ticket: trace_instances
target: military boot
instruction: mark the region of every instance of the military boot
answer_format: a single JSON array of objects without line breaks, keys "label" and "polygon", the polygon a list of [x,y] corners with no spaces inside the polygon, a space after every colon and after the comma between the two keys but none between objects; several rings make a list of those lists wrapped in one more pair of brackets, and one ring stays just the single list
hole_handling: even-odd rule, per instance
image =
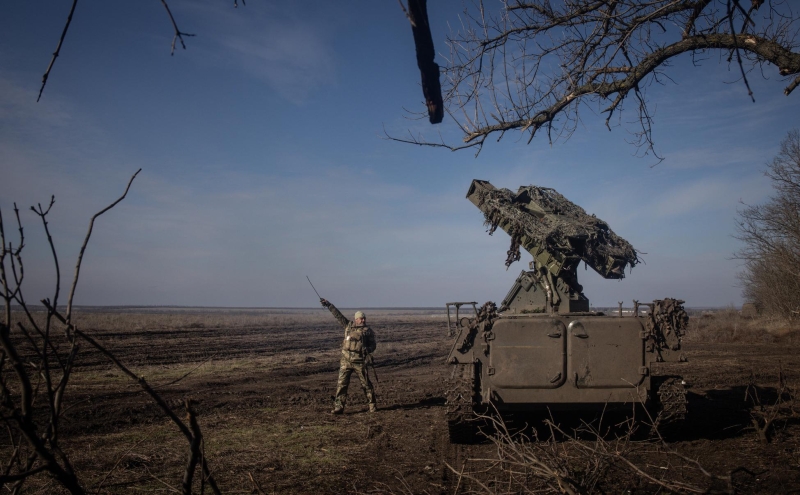
[{"label": "military boot", "polygon": [[334,403],[334,407],[332,411],[331,410],[331,414],[343,414],[344,406],[345,404],[343,399],[338,397],[337,397]]}]

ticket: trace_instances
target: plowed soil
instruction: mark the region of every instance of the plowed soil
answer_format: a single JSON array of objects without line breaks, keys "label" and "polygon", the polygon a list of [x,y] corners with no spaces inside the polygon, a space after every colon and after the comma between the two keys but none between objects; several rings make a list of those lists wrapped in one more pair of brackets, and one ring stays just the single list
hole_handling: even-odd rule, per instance
[{"label": "plowed soil", "polygon": [[[458,466],[462,459],[493,456],[494,444],[450,445],[444,420],[444,381],[450,370],[444,361],[451,345],[443,310],[368,310],[368,321],[378,336],[376,387],[380,411],[370,415],[357,379],[352,380],[345,415],[331,416],[342,330],[326,310],[129,310],[82,311],[77,324],[113,352],[122,362],[157,388],[178,412],[186,398],[194,400],[211,469],[224,493],[367,493],[388,491],[396,493],[456,493],[458,481],[445,464]],[[800,346],[779,344],[716,344],[686,343],[687,364],[661,365],[658,373],[682,375],[690,385],[688,418],[681,428],[666,438],[671,447],[698,461],[710,472],[725,476],[734,471],[735,489],[741,493],[800,493],[800,425],[780,422],[771,443],[762,443],[750,427],[750,407],[745,401],[745,389],[752,379],[768,388],[776,385],[780,368],[795,383],[800,377]],[[87,489],[104,493],[179,490],[188,449],[185,439],[140,389],[97,352],[84,344],[66,397],[67,409],[62,425],[62,443]],[[43,475],[25,485],[30,492],[52,493],[58,488]],[[639,484],[636,493],[656,492],[655,485]]]}]

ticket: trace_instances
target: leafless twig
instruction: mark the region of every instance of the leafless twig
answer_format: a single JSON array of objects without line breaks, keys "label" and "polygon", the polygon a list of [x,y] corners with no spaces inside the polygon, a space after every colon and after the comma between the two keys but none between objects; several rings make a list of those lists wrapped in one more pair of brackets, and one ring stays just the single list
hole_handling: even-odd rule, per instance
[{"label": "leafless twig", "polygon": [[[449,58],[444,70],[443,94],[446,110],[460,126],[463,145],[445,145],[424,139],[397,139],[408,143],[458,149],[475,142],[479,148],[489,135],[501,136],[511,130],[528,133],[529,141],[542,130],[546,131],[548,140],[568,139],[578,127],[580,109],[588,104],[605,114],[606,124],[611,130],[611,117],[619,119],[629,96],[633,93],[639,104],[633,143],[643,153],[656,154],[652,133],[653,116],[644,93],[647,87],[668,78],[671,60],[684,54],[700,54],[713,51],[728,52],[735,58],[748,94],[753,98],[748,79],[748,71],[763,65],[774,65],[782,77],[800,74],[800,53],[797,42],[800,19],[788,2],[770,3],[762,16],[751,15],[763,2],[753,2],[753,7],[746,11],[737,0],[618,0],[614,1],[582,0],[554,3],[547,0],[505,2],[499,11],[493,12],[478,0],[464,11],[462,27],[448,36]],[[799,81],[785,88],[788,95]]]},{"label": "leafless twig", "polygon": [[800,129],[792,129],[781,143],[780,151],[768,165],[765,174],[771,181],[774,193],[763,205],[746,205],[738,212],[736,236],[744,246],[733,255],[744,262],[744,268],[740,276],[744,297],[765,314],[789,320],[797,319],[800,306],[800,219]]},{"label": "leafless twig", "polygon": [[247,472],[248,476],[253,486],[253,489],[257,495],[265,495],[265,494],[258,483],[254,478],[251,472]]},{"label": "leafless twig", "polygon": [[135,448],[142,443],[148,439],[143,439],[137,442],[122,454],[100,482],[97,487],[96,493],[99,495],[102,487],[105,482],[111,474],[115,471],[118,466],[127,455]]},{"label": "leafless twig", "polygon": [[778,384],[774,401],[764,401],[764,390],[756,384],[755,375],[751,372],[751,379],[745,393],[745,400],[751,407],[750,411],[752,428],[756,431],[762,443],[770,443],[775,424],[800,419],[800,410],[796,404],[797,396],[796,390],[789,385],[782,368],[778,372]]},{"label": "leafless twig", "polygon": [[73,299],[79,278],[82,259],[92,233],[95,219],[115,206],[125,198],[133,181],[142,169],[140,167],[130,179],[122,195],[115,201],[97,213],[91,218],[88,230],[78,255],[72,284],[69,295],[66,312],[66,323],[68,328],[71,321]]},{"label": "leafless twig", "polygon": [[63,30],[56,49],[44,74],[42,80],[42,84],[37,99],[37,103],[40,99],[43,91],[48,79],[50,73],[60,52],[61,47],[71,23],[72,19],[78,0],[73,0],[68,17]]},{"label": "leafless twig", "polygon": [[[681,454],[668,446],[658,435],[656,440],[634,441],[636,422],[631,420],[617,426],[627,428],[620,434],[612,435],[604,430],[601,419],[599,424],[595,425],[584,422],[571,433],[567,432],[552,418],[543,422],[549,431],[547,438],[540,438],[535,429],[529,434],[519,431],[511,431],[498,415],[482,416],[491,423],[495,432],[490,438],[496,449],[496,458],[470,458],[459,470],[447,464],[447,468],[458,477],[457,487],[469,493],[493,494],[504,493],[542,493],[577,494],[620,491],[627,479],[636,479],[659,490],[677,493],[708,493],[708,488],[683,481],[677,471],[669,468],[675,460],[680,461],[684,469],[692,469],[708,480],[709,485],[720,482],[730,485],[730,476],[717,476],[704,469],[700,463]],[[643,457],[649,459],[648,464],[641,461]]]},{"label": "leafless twig", "polygon": [[[0,488],[11,483],[10,493],[19,493],[28,479],[45,472],[64,490],[75,495],[86,493],[69,457],[59,443],[59,421],[65,411],[63,400],[82,340],[93,346],[140,386],[178,427],[190,444],[190,453],[183,486],[185,494],[191,493],[194,474],[200,465],[200,492],[204,492],[206,483],[215,494],[221,493],[207,464],[201,430],[191,403],[186,403],[188,427],[172,410],[166,402],[147,382],[144,377],[138,377],[101,344],[75,326],[71,320],[72,301],[79,277],[82,258],[91,235],[96,218],[112,208],[125,198],[139,170],[131,177],[122,196],[92,217],[77,261],[65,317],[57,307],[60,290],[60,272],[54,240],[51,236],[47,217],[56,201],[53,196],[46,208],[40,204],[31,208],[41,220],[56,267],[56,289],[52,299],[41,300],[47,311],[43,327],[29,309],[21,286],[24,279],[24,267],[21,254],[25,241],[18,208],[14,207],[20,239],[17,245],[7,241],[2,215],[0,213],[0,295],[4,303],[4,313],[0,323],[0,418],[4,421],[13,447],[0,475]],[[17,321],[14,327],[20,335],[12,338],[12,302],[21,307],[24,321]],[[65,327],[64,340],[54,345],[51,329],[60,324]],[[121,458],[97,486],[98,492],[119,463]],[[175,383],[192,373],[194,369],[164,386]],[[174,491],[171,485],[153,476]]]},{"label": "leafless twig", "polygon": [[180,41],[182,48],[186,49],[185,42],[184,44],[183,36],[192,37],[196,34],[191,34],[180,31],[168,5],[166,0],[161,0],[167,12],[173,27],[174,33],[171,45],[171,55],[174,55],[176,41]]}]

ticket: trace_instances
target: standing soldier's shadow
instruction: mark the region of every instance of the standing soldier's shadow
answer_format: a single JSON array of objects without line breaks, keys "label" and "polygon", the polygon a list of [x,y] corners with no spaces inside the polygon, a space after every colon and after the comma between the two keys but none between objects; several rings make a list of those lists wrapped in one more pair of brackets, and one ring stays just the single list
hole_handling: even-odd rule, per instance
[{"label": "standing soldier's shadow", "polygon": [[445,397],[426,397],[415,402],[402,404],[393,404],[378,408],[381,410],[407,410],[422,409],[434,407],[443,407],[446,403]]},{"label": "standing soldier's shadow", "polygon": [[[380,404],[380,396],[378,396],[378,411],[414,410],[417,409],[426,409],[434,407],[444,407],[446,403],[446,398],[438,396],[423,398],[415,402],[405,403],[395,403],[383,406]],[[359,401],[357,402],[348,402],[347,408],[345,408],[344,415],[356,414],[360,414],[367,411],[368,403]],[[331,402],[335,399],[332,395],[329,397]]]}]

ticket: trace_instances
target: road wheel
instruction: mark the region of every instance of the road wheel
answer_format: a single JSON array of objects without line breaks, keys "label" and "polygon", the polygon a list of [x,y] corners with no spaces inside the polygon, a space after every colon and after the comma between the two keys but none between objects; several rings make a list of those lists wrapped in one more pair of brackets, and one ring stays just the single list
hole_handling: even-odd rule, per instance
[{"label": "road wheel", "polygon": [[473,363],[467,364],[457,364],[448,382],[448,388],[446,394],[446,416],[449,438],[451,443],[474,443],[478,439],[479,419],[475,414],[475,407],[478,401],[477,382],[477,366]]}]

